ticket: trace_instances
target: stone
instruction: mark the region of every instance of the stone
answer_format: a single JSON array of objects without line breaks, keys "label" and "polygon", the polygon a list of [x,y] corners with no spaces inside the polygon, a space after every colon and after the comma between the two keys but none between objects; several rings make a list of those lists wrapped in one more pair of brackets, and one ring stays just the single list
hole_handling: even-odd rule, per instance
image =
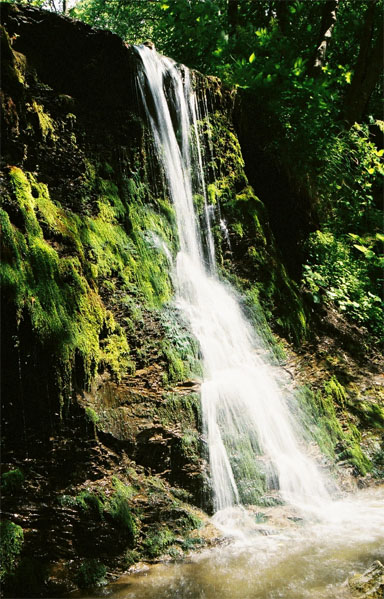
[{"label": "stone", "polygon": [[380,561],[376,560],[372,564],[364,573],[355,575],[348,580],[349,586],[353,597],[357,599],[361,599],[365,598],[370,599],[383,599],[384,595],[384,566]]}]

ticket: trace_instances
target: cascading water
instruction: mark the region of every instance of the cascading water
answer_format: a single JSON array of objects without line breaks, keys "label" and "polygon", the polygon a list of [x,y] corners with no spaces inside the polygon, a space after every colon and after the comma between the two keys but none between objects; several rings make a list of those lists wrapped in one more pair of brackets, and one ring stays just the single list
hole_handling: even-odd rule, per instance
[{"label": "cascading water", "polygon": [[247,323],[235,294],[227,284],[220,281],[216,274],[214,247],[206,198],[204,212],[205,216],[207,259],[205,260],[199,227],[194,208],[193,193],[205,194],[202,158],[197,127],[197,104],[188,69],[180,70],[174,62],[145,47],[137,47],[143,66],[139,71],[138,83],[146,113],[151,125],[158,156],[163,166],[170,196],[175,207],[180,247],[176,262],[175,277],[177,288],[177,301],[199,342],[203,359],[204,379],[201,390],[203,414],[209,449],[210,467],[215,506],[218,511],[239,504],[244,499],[250,504],[253,495],[252,478],[261,477],[268,484],[278,486],[283,499],[297,506],[310,508],[329,499],[323,478],[314,462],[305,455],[296,436],[291,414],[271,368],[260,357],[261,341]]}]

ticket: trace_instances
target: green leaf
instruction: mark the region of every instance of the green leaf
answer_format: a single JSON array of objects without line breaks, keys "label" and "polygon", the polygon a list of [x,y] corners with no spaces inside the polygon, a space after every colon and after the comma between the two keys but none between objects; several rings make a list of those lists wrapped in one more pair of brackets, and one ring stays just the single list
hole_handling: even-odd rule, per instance
[{"label": "green leaf", "polygon": [[166,4],[162,4],[160,8],[165,11],[166,9],[167,11],[170,7],[170,5]]},{"label": "green leaf", "polygon": [[354,247],[357,249],[361,252],[365,254],[368,252],[368,249],[364,246],[359,245],[355,244],[354,243]]},{"label": "green leaf", "polygon": [[256,57],[255,58],[255,53],[252,53],[249,58],[249,63],[251,63],[251,65],[254,61]]}]

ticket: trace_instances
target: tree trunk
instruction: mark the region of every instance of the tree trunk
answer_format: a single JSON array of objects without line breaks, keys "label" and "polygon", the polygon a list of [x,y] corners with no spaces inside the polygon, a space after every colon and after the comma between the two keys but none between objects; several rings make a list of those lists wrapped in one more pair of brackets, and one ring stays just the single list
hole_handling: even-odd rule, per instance
[{"label": "tree trunk", "polygon": [[313,76],[320,73],[322,67],[324,66],[326,53],[332,36],[333,29],[335,25],[337,16],[338,0],[327,0],[323,6],[320,29],[318,39],[316,50],[313,58],[310,64],[310,70],[309,74]]},{"label": "tree trunk", "polygon": [[228,18],[228,33],[230,38],[235,36],[238,23],[238,0],[228,0],[228,6],[227,10]]},{"label": "tree trunk", "polygon": [[280,30],[285,36],[287,33],[287,29],[289,21],[289,0],[283,1],[278,0],[276,3],[276,14]]},{"label": "tree trunk", "polygon": [[360,122],[362,119],[371,95],[376,85],[383,70],[384,65],[383,44],[383,29],[380,27],[378,38],[372,47],[374,17],[374,5],[368,8],[358,56],[352,81],[345,96],[342,117],[347,127],[351,127],[356,122]]}]

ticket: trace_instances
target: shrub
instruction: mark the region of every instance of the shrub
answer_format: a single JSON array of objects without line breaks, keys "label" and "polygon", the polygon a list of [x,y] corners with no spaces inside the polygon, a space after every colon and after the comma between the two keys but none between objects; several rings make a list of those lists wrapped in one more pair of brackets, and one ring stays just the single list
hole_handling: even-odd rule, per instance
[{"label": "shrub", "polygon": [[356,235],[339,236],[329,231],[325,232],[317,231],[310,236],[308,246],[308,259],[304,269],[303,282],[311,293],[314,303],[334,303],[340,311],[357,324],[365,326],[373,334],[380,338],[384,329],[384,319],[379,287],[381,278],[380,269],[382,259],[376,252],[376,241],[380,242],[380,236],[376,236],[368,242],[364,243],[362,239]]},{"label": "shrub", "polygon": [[18,557],[21,551],[24,540],[23,528],[8,520],[5,520],[0,523],[0,581],[3,581],[8,575],[14,571]]},{"label": "shrub", "polygon": [[96,559],[85,559],[81,565],[78,571],[76,579],[77,584],[81,588],[85,588],[94,586],[99,585],[103,583],[106,572],[106,566]]},{"label": "shrub", "polygon": [[10,494],[16,493],[20,490],[23,484],[25,478],[23,473],[19,468],[12,470],[2,474],[1,479],[1,487],[2,491],[12,493]]}]

